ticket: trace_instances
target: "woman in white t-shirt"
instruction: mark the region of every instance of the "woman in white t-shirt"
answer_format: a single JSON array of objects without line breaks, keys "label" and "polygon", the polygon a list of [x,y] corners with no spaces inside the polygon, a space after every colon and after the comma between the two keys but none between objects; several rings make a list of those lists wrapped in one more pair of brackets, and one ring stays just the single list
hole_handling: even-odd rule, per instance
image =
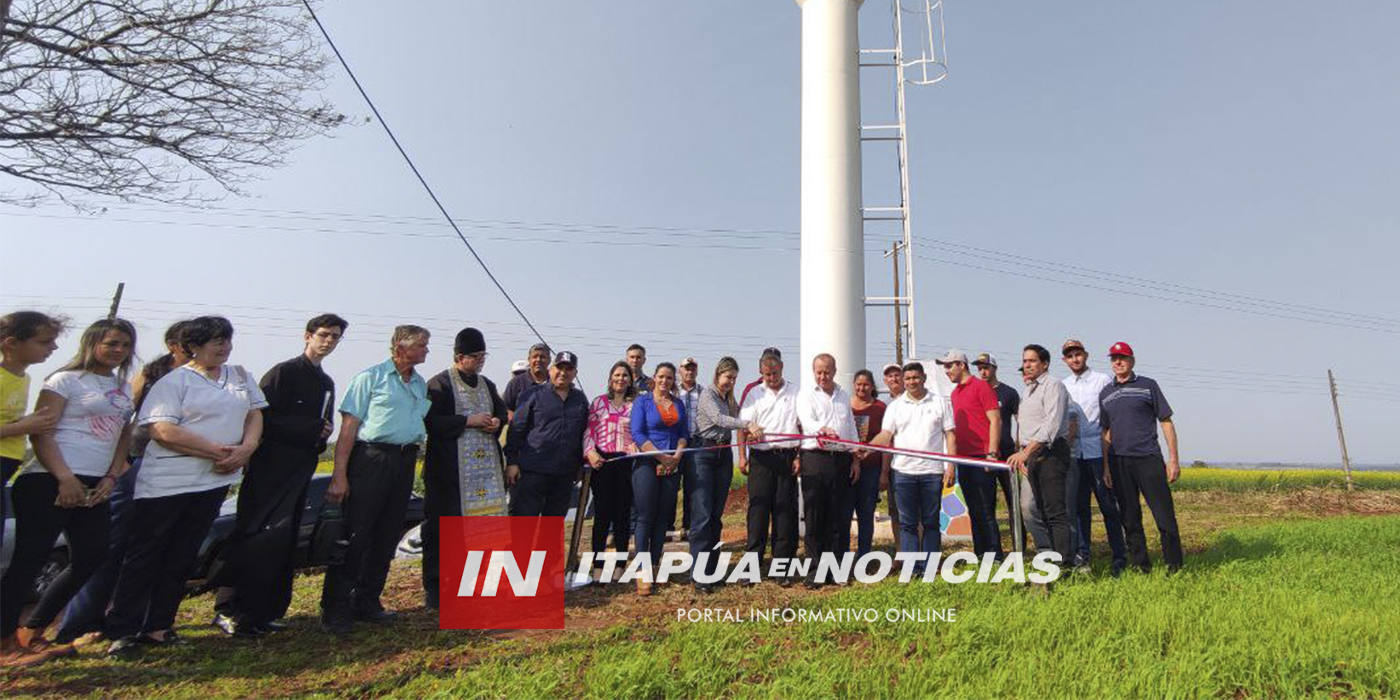
[{"label": "woman in white t-shirt", "polygon": [[179,642],[171,627],[200,547],[231,485],[236,483],[262,436],[262,408],[268,404],[252,375],[240,366],[226,364],[232,349],[233,326],[223,317],[208,316],[192,319],[180,331],[180,343],[190,358],[190,362],[159,379],[146,396],[136,422],[149,428],[151,440],[142,459],[132,505],[130,538],[106,623],[106,636],[113,641],[108,654],[121,657],[136,650],[140,644],[169,644]]},{"label": "woman in white t-shirt", "polygon": [[[12,488],[17,523],[15,554],[0,586],[0,631],[7,640],[13,635],[18,644],[49,655],[72,653],[71,646],[50,644],[40,636],[107,556],[110,520],[107,499],[117,479],[126,468],[126,444],[130,436],[129,420],[133,407],[128,381],[136,335],[131,323],[120,319],[98,321],[85,329],[75,358],[46,379],[36,406],[60,417],[53,430],[30,437],[37,460],[23,470]],[[52,581],[21,629],[17,631],[21,609],[60,532],[66,537],[70,564]]]}]

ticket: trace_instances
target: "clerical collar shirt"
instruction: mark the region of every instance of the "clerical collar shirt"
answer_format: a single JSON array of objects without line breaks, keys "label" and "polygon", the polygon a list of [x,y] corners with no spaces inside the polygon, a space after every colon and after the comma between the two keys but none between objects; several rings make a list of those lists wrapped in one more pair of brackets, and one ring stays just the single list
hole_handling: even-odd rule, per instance
[{"label": "clerical collar shirt", "polygon": [[1057,439],[1067,437],[1068,429],[1069,394],[1062,382],[1046,373],[1027,383],[1027,394],[1021,401],[1019,417],[1020,433],[1020,443],[1022,447],[1032,442],[1040,443],[1048,447]]},{"label": "clerical collar shirt", "polygon": [[[829,395],[817,385],[804,389],[798,394],[796,406],[802,434],[811,435],[824,428],[829,428],[835,431],[840,439],[855,441],[859,440],[849,394],[837,384]],[[853,447],[838,443],[822,443],[814,438],[806,438],[802,444],[802,449],[815,450],[850,451]]]},{"label": "clerical collar shirt", "polygon": [[1100,424],[1100,393],[1112,383],[1112,379],[1106,374],[1087,369],[1082,374],[1076,375],[1072,373],[1062,380],[1069,394],[1072,403],[1069,407],[1078,424],[1075,451],[1081,459],[1102,459],[1102,432]]},{"label": "clerical collar shirt", "polygon": [[[791,381],[787,381],[777,390],[770,389],[766,384],[761,384],[746,395],[740,410],[740,418],[746,422],[755,422],[767,435],[782,434],[798,434],[799,428],[796,401],[799,393],[797,388]],[[752,446],[757,450],[782,449],[791,449],[799,446],[799,440],[786,440]]]}]

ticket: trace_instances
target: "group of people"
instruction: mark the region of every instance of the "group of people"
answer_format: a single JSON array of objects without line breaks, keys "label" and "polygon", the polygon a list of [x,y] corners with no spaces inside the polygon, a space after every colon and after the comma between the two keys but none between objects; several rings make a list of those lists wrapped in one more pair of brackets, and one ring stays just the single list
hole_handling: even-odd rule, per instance
[{"label": "group of people", "polygon": [[[738,390],[739,363],[724,356],[704,387],[695,358],[659,363],[646,375],[646,349],[635,344],[609,370],[606,389],[590,402],[575,382],[580,362],[574,353],[536,344],[501,392],[483,373],[488,353],[483,332],[466,327],[454,336],[452,365],[427,380],[414,369],[427,360],[430,332],[414,324],[395,327],[386,360],[356,374],[337,404],[335,383],[321,367],[349,328],[344,318],[326,313],[306,322],[302,353],[269,369],[259,381],[230,359],[234,329],[222,316],[204,316],[174,323],[164,336],[167,353],[135,371],[136,328],[120,317],[96,321],[83,332],[72,360],[46,378],[33,409],[28,411],[29,367],[49,359],[66,321],[33,310],[0,316],[0,463],[15,511],[16,548],[0,585],[0,662],[20,666],[74,653],[74,640],[99,633],[114,657],[128,657],[146,647],[181,644],[173,625],[199,550],[231,487],[238,484],[236,524],[216,576],[216,626],[229,636],[255,638],[286,629],[299,528],[310,482],[340,414],[326,506],[342,513],[343,530],[325,572],[320,606],[322,626],[336,635],[397,617],[380,602],[408,506],[422,445],[424,500],[422,583],[428,608],[438,602],[440,517],[466,515],[563,516],[583,469],[591,470],[593,551],[630,549],[658,564],[681,497],[682,525],[698,566],[713,568],[725,509],[735,468],[748,478],[747,551],[795,558],[801,517],[805,555],[850,551],[853,518],[857,554],[871,551],[879,493],[887,491],[901,551],[938,552],[941,487],[961,480],[970,511],[976,552],[1003,553],[995,512],[998,485],[1022,484],[1020,507],[1037,547],[1087,568],[1091,493],[1104,513],[1116,574],[1128,563],[1148,569],[1140,495],[1156,519],[1168,568],[1182,565],[1169,484],[1179,472],[1171,410],[1155,381],[1135,374],[1133,350],[1122,342],[1109,350],[1114,377],[1088,370],[1084,345],[1068,340],[1062,349],[1071,377],[1051,379],[1047,349],[1029,344],[1021,359],[1026,396],[998,380],[996,358],[951,351],[937,361],[955,388],[944,397],[918,361],[883,369],[889,400],[881,401],[871,371],[856,371],[850,393],[837,383],[836,359],[827,353],[811,359],[815,384],[802,388],[785,378],[781,351],[768,347],[759,359],[759,379]],[[20,623],[37,576],[60,533],[66,538],[70,561]],[[910,450],[1003,460],[1011,469],[952,468]],[[1157,425],[1167,437],[1169,461],[1158,448]],[[649,596],[652,582],[639,579],[636,593]],[[35,457],[25,465],[26,439]]]}]

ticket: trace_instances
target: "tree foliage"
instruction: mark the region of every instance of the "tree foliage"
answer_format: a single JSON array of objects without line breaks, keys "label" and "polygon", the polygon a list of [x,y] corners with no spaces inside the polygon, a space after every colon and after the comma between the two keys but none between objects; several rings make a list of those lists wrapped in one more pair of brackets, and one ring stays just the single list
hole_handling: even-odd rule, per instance
[{"label": "tree foliage", "polygon": [[195,203],[236,191],[262,168],[279,166],[295,143],[339,125],[345,118],[319,97],[328,63],[300,0],[18,0],[0,0],[0,172],[23,181],[0,187],[0,203],[32,203],[54,197],[79,205],[93,196]]}]

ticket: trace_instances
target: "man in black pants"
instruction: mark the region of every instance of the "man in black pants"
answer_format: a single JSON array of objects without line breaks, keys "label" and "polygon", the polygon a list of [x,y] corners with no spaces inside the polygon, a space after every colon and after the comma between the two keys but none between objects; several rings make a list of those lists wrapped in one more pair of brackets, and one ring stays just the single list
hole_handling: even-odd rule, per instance
[{"label": "man in black pants", "polygon": [[565,516],[584,461],[582,445],[588,419],[589,404],[585,394],[573,386],[577,371],[577,356],[570,351],[560,351],[554,358],[549,370],[549,382],[524,395],[511,420],[504,449],[507,465],[505,483],[511,488],[509,515],[522,517]]},{"label": "man in black pants", "polygon": [[[796,447],[799,443],[794,440],[740,448],[738,469],[748,476],[747,552],[756,552],[762,557],[767,544],[770,522],[773,532],[772,557],[793,559],[797,551],[798,525],[797,487],[796,476],[800,468]],[[739,430],[739,443],[762,439],[766,434],[799,434],[796,404],[798,388],[783,379],[783,362],[779,356],[766,353],[759,364],[763,383],[745,396],[740,409],[740,419],[759,427],[759,431]],[[784,578],[779,583],[790,586],[792,579]]]},{"label": "man in black pants", "polygon": [[[454,339],[454,365],[428,380],[427,391],[431,406],[425,420],[427,443],[423,470],[425,517],[422,527],[422,580],[427,608],[439,608],[439,518],[455,516],[506,515],[503,461],[498,438],[507,419],[507,409],[493,382],[481,374],[487,355],[483,333],[474,328],[465,328]],[[463,498],[462,483],[467,485],[467,498]]]},{"label": "man in black pants", "polygon": [[1007,459],[1008,465],[1028,475],[1036,503],[1049,530],[1055,551],[1061,556],[1060,565],[1068,569],[1072,564],[1072,542],[1066,502],[1065,483],[1070,465],[1071,451],[1068,441],[1069,423],[1069,395],[1063,383],[1048,374],[1050,354],[1043,346],[1033,344],[1025,347],[1023,352],[1022,371],[1028,391],[1020,406],[1019,419],[1021,448]]},{"label": "man in black pants", "polygon": [[[805,439],[800,452],[802,502],[806,526],[804,546],[809,568],[804,583],[808,589],[820,587],[816,574],[822,553],[838,554],[845,551],[849,527],[841,506],[859,475],[859,463],[853,464],[849,446],[838,443],[824,443],[816,439]],[[835,357],[824,352],[813,359],[814,386],[799,393],[796,403],[800,425],[805,433],[859,442],[849,394],[834,381],[837,369]]]},{"label": "man in black pants", "polygon": [[[1109,351],[1115,381],[1100,393],[1101,423],[1109,450],[1104,454],[1109,463],[1105,475],[1106,484],[1115,492],[1120,507],[1130,563],[1143,572],[1150,571],[1139,495],[1147,502],[1159,531],[1164,561],[1169,571],[1179,570],[1183,563],[1183,553],[1169,484],[1176,481],[1180,473],[1177,436],[1172,418],[1172,410],[1155,380],[1134,374],[1135,360],[1132,348],[1126,343],[1118,342]],[[1164,461],[1157,438],[1156,426],[1159,422],[1167,442],[1169,461]]]},{"label": "man in black pants", "polygon": [[276,620],[284,616],[291,602],[296,546],[308,487],[332,429],[331,414],[334,404],[334,382],[321,368],[322,361],[335,350],[349,323],[332,313],[313,317],[306,325],[303,354],[276,365],[264,375],[260,384],[269,404],[263,411],[263,440],[252,457],[239,490],[236,525],[214,584],[219,587],[213,624],[228,635],[239,637],[259,637],[285,626]]},{"label": "man in black pants", "polygon": [[342,423],[335,450],[335,469],[325,498],[329,504],[343,503],[347,544],[339,561],[327,567],[321,601],[323,625],[335,635],[350,633],[355,621],[381,623],[393,621],[397,615],[384,609],[380,600],[405,517],[413,483],[418,444],[425,437],[424,420],[429,408],[425,381],[413,368],[426,360],[430,333],[419,326],[405,325],[396,327],[391,340],[391,359],[360,372],[352,379],[340,407]]}]

